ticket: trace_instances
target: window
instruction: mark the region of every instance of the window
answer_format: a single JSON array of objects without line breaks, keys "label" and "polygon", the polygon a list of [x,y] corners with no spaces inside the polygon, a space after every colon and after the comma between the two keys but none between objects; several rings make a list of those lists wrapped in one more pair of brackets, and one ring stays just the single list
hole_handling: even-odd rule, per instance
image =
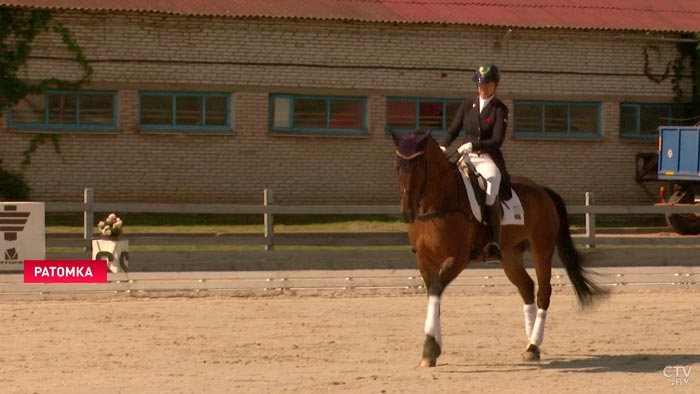
[{"label": "window", "polygon": [[515,135],[529,137],[570,137],[574,138],[581,137],[593,137],[600,136],[600,104],[587,102],[555,102],[533,101],[515,101],[513,114],[514,128]]},{"label": "window", "polygon": [[227,131],[231,129],[230,114],[230,95],[225,93],[195,93],[151,92],[141,92],[139,96],[139,127],[153,131],[161,130],[170,131],[174,130],[185,131]]},{"label": "window", "polygon": [[401,98],[387,98],[387,130],[394,132],[408,132],[420,129],[432,129],[437,132],[445,132],[453,120],[458,109],[463,100],[457,99]]},{"label": "window", "polygon": [[275,131],[286,131],[306,133],[366,134],[367,130],[366,123],[366,99],[357,97],[334,97],[274,94],[270,96],[270,128]]},{"label": "window", "polygon": [[658,138],[658,127],[664,125],[678,125],[678,123],[673,121],[673,106],[670,104],[648,104],[622,103],[620,106],[620,136],[625,137]]},{"label": "window", "polygon": [[116,128],[116,92],[80,91],[61,91],[55,90],[39,95],[29,95],[8,110],[8,124],[11,126],[59,129],[65,128],[78,129]]}]

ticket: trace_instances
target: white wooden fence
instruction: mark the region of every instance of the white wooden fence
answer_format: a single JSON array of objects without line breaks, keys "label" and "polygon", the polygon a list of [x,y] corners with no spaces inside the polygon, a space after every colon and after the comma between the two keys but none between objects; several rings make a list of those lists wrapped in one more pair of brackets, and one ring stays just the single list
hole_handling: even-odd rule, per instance
[{"label": "white wooden fence", "polygon": [[[259,214],[264,216],[264,233],[262,237],[247,238],[246,244],[264,244],[267,250],[273,250],[275,245],[274,215],[285,214],[328,215],[398,215],[400,210],[398,205],[275,205],[272,190],[264,189],[264,203],[260,205],[218,204],[162,204],[142,203],[94,202],[93,189],[84,189],[84,202],[46,202],[46,212],[83,212],[84,222],[83,242],[87,251],[90,247],[90,241],[93,236],[94,226],[94,212],[118,212],[201,214]],[[612,237],[596,235],[596,215],[639,215],[656,214],[660,215],[672,213],[683,214],[700,214],[700,206],[608,205],[593,205],[593,195],[586,192],[586,205],[572,205],[567,207],[569,214],[583,214],[586,218],[586,235],[574,237],[574,242],[592,247],[596,245],[700,245],[700,237],[695,236],[677,237],[650,237],[646,236],[624,237]],[[213,244],[221,244],[221,239],[212,240]]]}]

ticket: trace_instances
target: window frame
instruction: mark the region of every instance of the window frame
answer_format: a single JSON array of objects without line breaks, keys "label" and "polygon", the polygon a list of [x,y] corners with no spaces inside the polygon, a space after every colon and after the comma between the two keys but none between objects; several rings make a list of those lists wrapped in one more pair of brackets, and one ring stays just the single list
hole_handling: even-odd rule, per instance
[{"label": "window frame", "polygon": [[[446,107],[447,103],[457,103],[461,105],[464,100],[463,98],[446,98],[424,97],[406,97],[392,96],[386,98],[385,131],[393,133],[409,133],[421,129],[420,122],[420,104],[423,102],[441,102],[443,105],[443,120],[444,129],[432,129],[433,134],[442,134],[446,133],[453,119],[447,119],[447,112]],[[412,102],[416,104],[416,110],[415,114],[416,124],[414,129],[409,129],[391,128],[388,123],[389,115],[389,102]]]},{"label": "window frame", "polygon": [[[169,133],[171,132],[184,133],[190,132],[198,134],[207,133],[228,133],[232,132],[232,113],[231,106],[232,94],[225,92],[207,92],[175,91],[138,91],[138,127],[141,132],[152,133]],[[226,100],[226,125],[178,125],[176,121],[177,117],[177,97],[202,97],[202,122],[204,123],[206,119],[206,97],[224,97]],[[142,119],[142,101],[144,96],[163,96],[172,97],[172,124],[143,124]]]},{"label": "window frame", "polygon": [[[602,103],[589,101],[556,101],[534,100],[513,100],[513,113],[512,117],[513,129],[513,135],[518,138],[543,139],[570,139],[574,140],[579,139],[602,139]],[[535,132],[531,131],[518,131],[516,127],[517,120],[516,115],[516,108],[517,104],[536,105],[541,105],[541,119],[540,131]],[[578,106],[591,106],[595,107],[596,113],[596,132],[590,133],[575,132],[571,131],[571,107],[576,107]],[[546,132],[544,126],[546,121],[545,112],[546,106],[566,106],[567,110],[567,132]]]},{"label": "window frame", "polygon": [[[658,139],[658,132],[654,134],[649,134],[641,135],[641,110],[645,107],[666,107],[668,116],[671,120],[673,117],[673,109],[674,105],[669,103],[646,103],[624,102],[620,102],[619,109],[619,137],[627,139],[636,139],[653,140]],[[622,126],[622,107],[633,107],[636,109],[635,122],[635,133],[623,133]]]},{"label": "window frame", "polygon": [[[7,123],[8,127],[18,130],[25,129],[37,129],[49,132],[58,132],[111,131],[117,130],[118,110],[118,92],[109,90],[77,90],[55,89],[49,89],[37,95],[43,97],[44,101],[44,122],[17,122],[13,120],[12,113],[12,105],[8,105],[7,110]],[[79,123],[80,117],[80,95],[108,95],[112,97],[112,118],[110,124]],[[49,123],[50,111],[49,100],[51,94],[76,95],[76,123]]]},{"label": "window frame", "polygon": [[[367,115],[368,111],[367,97],[355,96],[338,96],[299,94],[278,93],[270,93],[268,99],[268,124],[269,130],[275,134],[282,135],[295,135],[293,134],[306,135],[355,136],[365,136],[369,135]],[[330,119],[331,115],[330,106],[331,101],[359,101],[362,105],[362,127],[358,129],[354,128],[334,128],[326,127],[322,128],[304,127],[294,127],[294,99],[325,100],[326,106],[326,113],[325,115],[326,125],[330,125]],[[286,98],[290,100],[290,105],[288,121],[289,127],[282,127],[274,126],[275,113],[274,115],[274,100],[278,98]]]}]

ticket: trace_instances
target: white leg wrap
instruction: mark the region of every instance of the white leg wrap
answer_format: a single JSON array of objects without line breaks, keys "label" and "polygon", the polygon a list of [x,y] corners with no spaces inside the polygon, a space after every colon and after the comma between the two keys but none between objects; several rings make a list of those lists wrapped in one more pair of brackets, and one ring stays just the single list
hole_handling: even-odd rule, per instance
[{"label": "white leg wrap", "polygon": [[428,299],[428,308],[426,320],[424,330],[426,334],[434,337],[441,349],[442,347],[441,329],[440,320],[440,297],[436,295],[430,295]]},{"label": "white leg wrap", "polygon": [[532,336],[533,329],[535,322],[537,312],[537,308],[535,304],[525,304],[523,307],[525,327],[525,330],[527,338],[530,339]]},{"label": "white leg wrap", "polygon": [[547,311],[543,309],[538,309],[532,334],[530,338],[530,343],[538,347],[539,348],[542,343],[544,338],[544,334]]}]

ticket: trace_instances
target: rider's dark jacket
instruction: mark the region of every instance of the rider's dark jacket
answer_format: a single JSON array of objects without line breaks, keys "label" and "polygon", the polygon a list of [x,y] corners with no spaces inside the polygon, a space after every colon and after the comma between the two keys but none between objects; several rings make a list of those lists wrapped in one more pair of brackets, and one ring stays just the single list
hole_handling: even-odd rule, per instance
[{"label": "rider's dark jacket", "polygon": [[466,98],[460,106],[451,125],[442,139],[440,145],[447,147],[457,138],[463,129],[467,135],[463,143],[471,142],[473,146],[473,152],[481,154],[488,153],[501,172],[501,196],[508,192],[510,185],[510,177],[506,170],[504,159],[500,148],[504,141],[507,127],[508,107],[495,97],[490,101],[482,111],[479,110],[479,97]]}]

